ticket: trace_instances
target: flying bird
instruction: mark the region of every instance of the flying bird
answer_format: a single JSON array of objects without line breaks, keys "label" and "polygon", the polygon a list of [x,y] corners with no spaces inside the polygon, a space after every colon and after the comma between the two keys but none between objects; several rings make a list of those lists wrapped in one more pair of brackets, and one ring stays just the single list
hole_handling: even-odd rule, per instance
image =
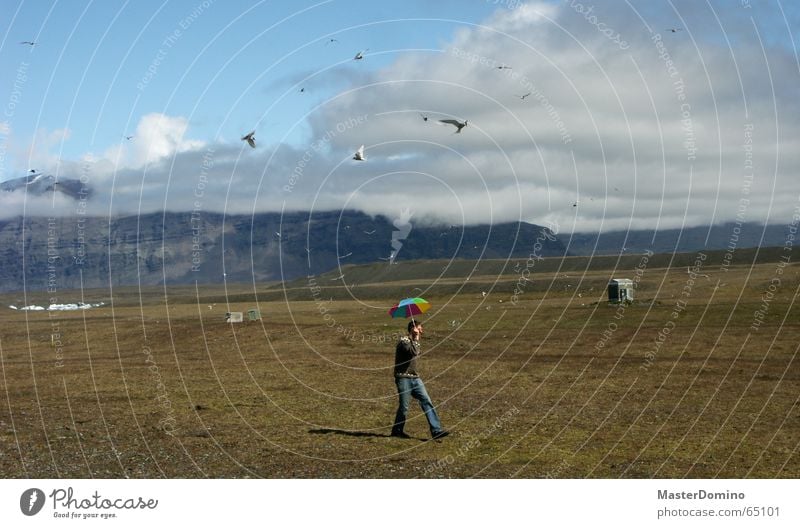
[{"label": "flying bird", "polygon": [[519,95],[515,97],[521,98],[519,99],[523,100],[532,94],[529,92],[525,94],[520,96]]},{"label": "flying bird", "polygon": [[132,135],[128,135],[130,136],[125,136],[125,139],[127,140],[131,140],[135,137]]},{"label": "flying bird", "polygon": [[366,160],[364,152],[364,145],[361,145],[358,150],[354,153],[353,159],[359,161],[364,161]]},{"label": "flying bird", "polygon": [[377,231],[374,229],[370,231],[363,230],[365,234],[370,235],[374,234]]},{"label": "flying bird", "polygon": [[462,129],[463,128],[467,126],[468,122],[466,119],[463,123],[457,120],[453,119],[445,119],[443,120],[439,120],[439,122],[445,124],[449,124],[455,126],[457,129],[455,133],[460,133]]},{"label": "flying bird", "polygon": [[28,172],[32,174],[34,174],[38,171],[35,169],[30,169]]},{"label": "flying bird", "polygon": [[338,257],[340,259],[344,259],[352,255],[352,252],[350,252],[346,254]]},{"label": "flying bird", "polygon": [[241,140],[247,142],[251,148],[255,148],[256,147],[255,138],[255,131],[251,131],[251,132],[242,137]]},{"label": "flying bird", "polygon": [[366,50],[360,51],[354,56],[353,60],[362,60],[364,57],[363,53],[364,54],[367,50],[368,52],[368,47]]},{"label": "flying bird", "polygon": [[21,41],[20,44],[24,45],[28,45],[32,46],[36,45],[36,42],[32,41]]},{"label": "flying bird", "polygon": [[303,88],[300,88],[299,92],[302,93],[304,93],[305,89],[305,87],[301,87]]},{"label": "flying bird", "polygon": [[420,115],[424,122],[427,122],[428,120],[428,116],[424,114],[420,113]]},{"label": "flying bird", "polygon": [[677,31],[681,31],[684,29],[682,28],[667,28],[666,31],[671,31],[669,32],[676,33]]},{"label": "flying bird", "polygon": [[512,67],[506,65],[502,65],[500,66],[496,66],[496,69],[501,69],[499,70],[506,69],[512,69]]},{"label": "flying bird", "polygon": [[338,43],[338,40],[334,38],[330,38],[326,43],[326,45],[328,45],[332,43]]}]

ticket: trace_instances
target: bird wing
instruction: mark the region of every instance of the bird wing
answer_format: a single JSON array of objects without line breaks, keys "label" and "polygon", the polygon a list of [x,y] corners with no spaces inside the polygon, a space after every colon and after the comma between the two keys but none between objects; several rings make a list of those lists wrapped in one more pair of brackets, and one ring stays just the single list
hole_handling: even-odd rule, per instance
[{"label": "bird wing", "polygon": [[453,125],[457,127],[461,126],[460,122],[454,119],[440,119],[439,121],[442,123]]},{"label": "bird wing", "polygon": [[242,137],[241,140],[246,141],[253,149],[256,146],[254,137],[255,131],[251,131],[251,132]]}]

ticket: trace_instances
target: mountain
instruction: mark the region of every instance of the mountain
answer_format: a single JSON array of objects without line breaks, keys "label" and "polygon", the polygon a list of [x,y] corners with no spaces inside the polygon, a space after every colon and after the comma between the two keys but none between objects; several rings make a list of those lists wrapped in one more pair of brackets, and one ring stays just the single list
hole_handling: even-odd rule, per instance
[{"label": "mountain", "polygon": [[567,247],[568,252],[572,255],[639,253],[649,250],[655,253],[672,253],[719,249],[724,250],[733,250],[741,248],[780,246],[784,245],[790,227],[786,225],[766,225],[740,222],[680,229],[621,231],[601,233],[575,233],[570,237],[562,236],[561,240]]},{"label": "mountain", "polygon": [[[272,213],[249,215],[226,215],[197,211],[180,213],[169,212],[117,218],[77,216],[62,218],[29,217],[0,221],[0,291],[52,291],[125,285],[212,284],[223,282],[260,283],[318,275],[351,264],[377,263],[388,266],[401,266],[408,260],[445,259],[476,260],[576,255],[619,255],[645,252],[673,253],[720,249],[725,250],[784,245],[789,227],[739,223],[674,230],[649,230],[595,234],[556,235],[546,228],[524,222],[471,226],[421,226],[409,213],[393,219],[353,211]],[[49,176],[2,183],[2,189],[17,193],[23,184],[30,189],[48,188]]]},{"label": "mountain", "polygon": [[53,176],[48,174],[39,173],[9,180],[0,183],[0,190],[4,192],[26,192],[38,196],[57,191],[62,193],[76,200],[89,198],[92,193],[91,188],[86,186],[78,180],[66,178],[62,179],[57,179]]},{"label": "mountain", "polygon": [[492,226],[419,226],[410,216],[391,220],[381,216],[373,217],[354,211],[310,213],[267,213],[252,215],[225,215],[198,211],[182,213],[157,213],[132,217],[112,218],[78,216],[51,219],[31,217],[0,221],[0,291],[62,290],[122,285],[199,284],[230,282],[263,282],[285,280],[321,273],[349,264],[384,262],[388,266],[399,266],[410,259],[490,259],[514,257],[565,255],[565,247],[548,229],[532,224],[517,222]]}]

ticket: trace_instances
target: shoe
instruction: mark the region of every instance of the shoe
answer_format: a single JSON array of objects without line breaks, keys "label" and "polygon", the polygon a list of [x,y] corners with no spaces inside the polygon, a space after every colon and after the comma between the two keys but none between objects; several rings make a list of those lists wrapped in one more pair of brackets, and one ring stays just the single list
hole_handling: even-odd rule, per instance
[{"label": "shoe", "polygon": [[391,435],[389,436],[404,439],[411,439],[412,437],[402,431],[392,431]]},{"label": "shoe", "polygon": [[440,430],[440,431],[433,433],[432,434],[432,438],[435,439],[440,439],[449,436],[449,432],[445,430]]}]

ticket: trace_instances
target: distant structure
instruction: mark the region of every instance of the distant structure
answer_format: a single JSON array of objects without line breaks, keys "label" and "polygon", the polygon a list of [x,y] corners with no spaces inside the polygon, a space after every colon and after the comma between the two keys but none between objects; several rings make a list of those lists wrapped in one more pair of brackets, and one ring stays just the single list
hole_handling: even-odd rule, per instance
[{"label": "distant structure", "polygon": [[633,301],[634,295],[633,281],[630,279],[611,279],[608,284],[608,301],[611,303],[628,303]]},{"label": "distant structure", "polygon": [[243,312],[227,312],[225,315],[225,322],[230,323],[243,323]]},{"label": "distant structure", "polygon": [[249,322],[250,321],[254,321],[261,320],[261,315],[259,310],[257,309],[249,309],[247,312]]}]

